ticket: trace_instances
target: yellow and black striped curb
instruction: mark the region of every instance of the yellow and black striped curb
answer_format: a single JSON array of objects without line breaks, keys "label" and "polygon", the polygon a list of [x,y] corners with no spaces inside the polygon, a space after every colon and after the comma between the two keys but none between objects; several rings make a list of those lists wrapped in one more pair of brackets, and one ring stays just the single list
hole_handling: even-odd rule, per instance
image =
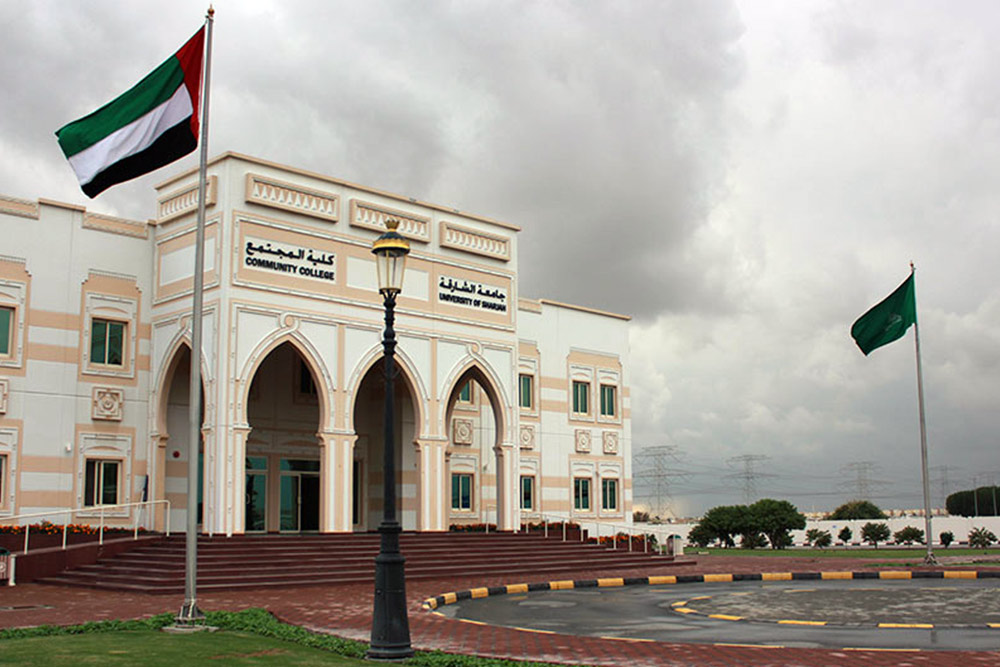
[{"label": "yellow and black striped curb", "polygon": [[[725,583],[751,581],[885,580],[934,579],[977,579],[1000,578],[1000,570],[903,571],[897,570],[849,572],[840,571],[820,572],[782,572],[735,574],[704,574],[606,578],[579,580],[565,580],[475,588],[448,593],[425,599],[422,605],[423,609],[430,610],[460,601],[509,594],[521,594],[538,591],[567,590],[581,588],[713,583]],[[691,610],[679,613],[698,613]],[[926,625],[908,627],[928,627]],[[894,627],[906,627],[898,624]]]}]

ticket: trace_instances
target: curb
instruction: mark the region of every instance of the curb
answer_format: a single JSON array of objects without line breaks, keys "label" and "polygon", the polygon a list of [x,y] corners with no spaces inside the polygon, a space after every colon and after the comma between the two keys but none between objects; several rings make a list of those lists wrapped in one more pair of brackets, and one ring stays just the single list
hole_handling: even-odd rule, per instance
[{"label": "curb", "polygon": [[[579,588],[614,587],[644,585],[669,585],[699,583],[727,583],[745,581],[889,580],[930,579],[979,579],[1000,578],[1000,570],[937,570],[933,571],[917,570],[887,570],[878,572],[864,571],[860,572],[842,571],[812,572],[781,572],[738,574],[704,574],[564,580],[476,588],[446,593],[425,599],[422,604],[423,610],[434,610],[439,607],[465,600],[501,595],[553,590],[567,590]],[[883,624],[882,627],[901,627],[900,624]],[[688,609],[679,613],[699,613]],[[927,628],[926,623],[918,626],[901,626]],[[723,620],[743,620],[734,617]],[[988,627],[1000,627],[1000,624],[993,624]]]}]

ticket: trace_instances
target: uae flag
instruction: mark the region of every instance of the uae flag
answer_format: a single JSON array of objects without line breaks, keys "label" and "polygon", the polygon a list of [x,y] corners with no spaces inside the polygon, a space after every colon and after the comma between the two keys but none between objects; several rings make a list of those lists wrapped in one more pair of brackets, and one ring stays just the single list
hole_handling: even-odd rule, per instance
[{"label": "uae flag", "polygon": [[174,161],[195,150],[199,137],[198,116],[205,32],[203,27],[177,52],[125,93],[88,115],[68,124],[56,132],[59,144],[75,172],[84,193],[92,198],[111,186],[146,174]]}]

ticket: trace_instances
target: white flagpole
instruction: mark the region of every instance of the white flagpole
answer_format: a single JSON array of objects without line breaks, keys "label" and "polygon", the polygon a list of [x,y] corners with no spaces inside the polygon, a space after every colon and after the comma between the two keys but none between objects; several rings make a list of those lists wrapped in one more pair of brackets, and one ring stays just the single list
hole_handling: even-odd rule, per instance
[{"label": "white flagpole", "polygon": [[[914,304],[915,314],[914,329],[919,415],[921,455],[921,462],[925,519],[925,534],[926,552],[924,563],[930,565],[938,564],[932,550],[932,525],[929,476],[928,467],[928,451],[927,444],[921,354],[920,349],[919,328],[916,315],[916,304]],[[914,278],[914,300],[916,299],[915,288],[915,268],[913,262],[910,262],[911,274]]]},{"label": "white flagpole", "polygon": [[200,140],[199,190],[196,230],[195,258],[191,331],[191,363],[189,393],[189,438],[187,496],[185,599],[177,620],[184,623],[192,623],[202,620],[204,616],[197,606],[196,597],[197,564],[197,492],[201,430],[202,385],[201,380],[203,287],[205,219],[206,211],[209,99],[214,10],[210,5],[206,17],[206,35]]}]

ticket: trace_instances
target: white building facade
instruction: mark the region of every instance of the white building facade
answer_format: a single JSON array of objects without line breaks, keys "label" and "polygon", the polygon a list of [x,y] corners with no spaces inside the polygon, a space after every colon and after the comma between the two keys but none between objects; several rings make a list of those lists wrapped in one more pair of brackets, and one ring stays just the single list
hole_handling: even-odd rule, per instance
[{"label": "white building facade", "polygon": [[[517,226],[228,152],[209,163],[204,283],[199,511],[201,530],[211,534],[374,531],[382,517],[382,306],[370,245],[393,217],[412,246],[403,291],[397,301],[396,480],[403,529],[441,532],[454,524],[489,523],[508,531],[544,516],[631,523],[630,421],[627,317],[518,295]],[[25,513],[77,508],[83,523],[103,506],[156,498],[170,500],[170,525],[185,526],[187,477],[191,311],[198,173],[189,170],[157,186],[157,218],[144,222],[108,217],[55,201],[0,198],[0,524]],[[132,524],[135,508],[108,511],[118,522]],[[160,510],[150,522],[161,528],[165,518]]]}]

